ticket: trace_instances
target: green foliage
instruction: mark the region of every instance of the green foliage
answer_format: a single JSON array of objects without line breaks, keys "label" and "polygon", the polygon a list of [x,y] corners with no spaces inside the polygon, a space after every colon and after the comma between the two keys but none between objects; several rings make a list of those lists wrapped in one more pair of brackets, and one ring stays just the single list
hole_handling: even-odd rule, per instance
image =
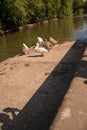
[{"label": "green foliage", "polygon": [[[87,8],[85,8],[84,10],[84,14],[85,12],[87,15]],[[85,0],[84,3],[86,6],[87,4],[87,0]]]},{"label": "green foliage", "polygon": [[3,0],[2,2],[1,0],[0,7],[1,7],[0,16],[1,20],[0,18],[1,22],[2,26],[3,24],[3,28],[9,28],[11,25],[12,27],[15,22],[15,16],[16,8],[14,8],[15,6],[14,7],[14,2],[13,2],[10,0]]},{"label": "green foliage", "polygon": [[0,19],[3,29],[7,29],[19,26],[24,24],[26,20],[26,11],[24,10],[25,8],[22,2],[20,4],[20,0],[13,0],[15,1],[9,0],[4,0],[0,2],[1,11],[0,12]]},{"label": "green foliage", "polygon": [[[72,5],[78,5],[82,4],[82,1],[84,0],[13,0],[15,1],[11,0],[0,0],[0,28],[5,29],[7,29],[24,25],[25,24],[29,23],[42,22],[44,20],[49,20],[55,18],[61,18],[67,16],[69,16],[73,14],[72,7]],[[79,14],[83,12],[82,10],[81,10],[76,12],[75,13]]]},{"label": "green foliage", "polygon": [[[74,0],[73,5],[74,6],[79,6],[84,4],[84,1],[82,0]],[[84,9],[80,8],[81,9],[75,10],[73,12],[75,15],[79,15],[83,14]]]},{"label": "green foliage", "polygon": [[27,21],[27,16],[26,18],[27,14],[27,10],[26,12],[27,5],[26,7],[27,2],[28,1],[24,0],[19,1],[21,0],[16,0],[15,3],[16,9],[17,7],[17,12],[16,13],[18,21],[17,19],[18,23],[18,25],[22,25],[26,23]]},{"label": "green foliage", "polygon": [[45,13],[46,19],[51,20],[49,19],[57,18],[58,14],[58,12],[60,5],[60,0],[43,0],[43,1],[45,8]]},{"label": "green foliage", "polygon": [[32,1],[28,0],[27,1],[28,5],[27,3],[27,9],[28,15],[27,13],[28,20],[30,23],[39,22],[39,21],[43,21],[43,20],[45,17],[45,11],[44,2],[43,4],[42,0],[30,0]]},{"label": "green foliage", "polygon": [[72,5],[73,1],[71,0],[67,1],[69,0],[61,0],[61,6],[59,12],[60,10],[59,17],[69,16],[72,15]]}]

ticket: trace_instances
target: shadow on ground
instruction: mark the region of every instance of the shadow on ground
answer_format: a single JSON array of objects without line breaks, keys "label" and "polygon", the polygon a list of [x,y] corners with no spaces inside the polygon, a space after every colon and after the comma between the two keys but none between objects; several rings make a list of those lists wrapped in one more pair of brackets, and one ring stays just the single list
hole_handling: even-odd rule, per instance
[{"label": "shadow on ground", "polygon": [[[7,126],[12,124],[13,119],[15,119],[17,115],[17,113],[19,113],[21,111],[18,109],[17,108],[10,108],[10,107],[6,108],[3,110],[3,113],[0,113],[0,122],[4,124],[2,125],[2,130],[4,130],[5,129],[6,130],[8,126]],[[9,114],[11,114],[9,115]],[[11,115],[11,116],[10,116]]]},{"label": "shadow on ground", "polygon": [[75,77],[79,77],[84,78],[84,83],[87,84],[87,61],[83,60],[81,60],[78,66],[77,71]]},{"label": "shadow on ground", "polygon": [[32,56],[27,56],[32,58],[33,57],[43,57],[43,55],[34,55]]},{"label": "shadow on ground", "polygon": [[[49,130],[50,125],[51,125],[54,118],[61,104],[68,89],[69,89],[70,83],[72,79],[78,65],[79,64],[82,57],[85,49],[86,47],[87,39],[85,43],[85,41],[77,41],[71,48],[60,62],[54,69],[52,72],[44,82],[39,88],[29,101],[19,113],[17,116],[13,116],[13,120],[9,119],[7,115],[4,115],[1,112],[2,117],[5,116],[6,116],[6,120],[4,121],[3,120],[2,130]],[[83,77],[84,77],[84,73],[83,75],[79,75]],[[11,108],[10,110],[12,110]],[[86,63],[87,65],[87,62]],[[86,82],[87,84],[87,81]],[[7,123],[6,121],[7,120]]]}]

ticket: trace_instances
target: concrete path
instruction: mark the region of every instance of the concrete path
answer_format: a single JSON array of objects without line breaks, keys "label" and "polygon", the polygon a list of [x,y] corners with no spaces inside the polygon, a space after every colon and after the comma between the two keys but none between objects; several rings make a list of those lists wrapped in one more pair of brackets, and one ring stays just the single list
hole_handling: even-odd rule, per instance
[{"label": "concrete path", "polygon": [[[71,43],[66,43],[62,45],[58,45],[53,47],[53,48],[50,52],[46,53],[44,57],[42,57],[32,50],[31,51],[29,55],[30,56],[17,56],[13,58],[9,59],[5,61],[0,64],[0,90],[1,94],[0,111],[0,122],[1,130],[44,130],[53,129],[57,130],[58,129],[62,130],[62,125],[60,125],[64,119],[64,115],[62,115],[62,118],[58,118],[61,117],[56,115],[57,113],[60,115],[62,107],[61,109],[60,107],[62,103],[64,101],[64,97],[68,90],[74,73],[77,74],[77,69],[86,47],[86,44],[82,44],[80,47],[77,41],[77,43],[73,45],[74,42]],[[68,109],[65,109],[68,114],[68,117],[71,117],[71,110],[69,106]],[[58,125],[58,121],[60,121],[59,126],[56,125]],[[65,114],[65,119],[67,116],[67,114]],[[68,98],[67,95],[65,101]],[[59,109],[60,108],[60,113],[58,111]],[[56,119],[54,120],[55,115]],[[86,55],[85,53],[85,57],[86,59]],[[79,81],[79,79],[76,80]],[[64,128],[66,128],[65,125]],[[86,80],[85,83],[87,82]]]}]

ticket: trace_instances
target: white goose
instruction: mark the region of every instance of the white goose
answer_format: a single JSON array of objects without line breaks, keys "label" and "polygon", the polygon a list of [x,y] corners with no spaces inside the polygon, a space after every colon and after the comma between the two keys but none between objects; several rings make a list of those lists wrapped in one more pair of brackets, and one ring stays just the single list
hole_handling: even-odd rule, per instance
[{"label": "white goose", "polygon": [[39,47],[39,43],[37,42],[36,44],[35,51],[41,53],[41,56],[45,56],[42,54],[49,51],[43,47]]},{"label": "white goose", "polygon": [[29,50],[28,46],[24,43],[23,44],[23,53],[25,54],[29,54]]},{"label": "white goose", "polygon": [[49,40],[50,41],[52,45],[54,45],[58,43],[59,42],[54,39],[55,38],[50,37]]},{"label": "white goose", "polygon": [[43,46],[48,50],[52,49],[52,44],[46,39],[45,38]]},{"label": "white goose", "polygon": [[38,42],[39,44],[43,44],[43,39],[41,37],[37,37]]}]

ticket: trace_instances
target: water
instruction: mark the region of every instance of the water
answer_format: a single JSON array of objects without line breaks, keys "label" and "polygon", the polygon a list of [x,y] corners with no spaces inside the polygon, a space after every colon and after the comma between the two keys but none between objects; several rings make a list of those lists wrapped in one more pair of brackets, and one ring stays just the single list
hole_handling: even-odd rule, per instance
[{"label": "water", "polygon": [[38,25],[36,25],[33,27],[29,27],[21,31],[16,32],[12,33],[9,33],[0,37],[0,61],[2,61],[9,57],[12,57],[16,55],[17,54],[22,52],[22,46],[23,42],[27,44],[29,47],[36,44],[37,40],[37,36],[39,36],[43,38],[49,38],[49,36],[51,36],[58,40],[60,44],[66,41],[72,41],[76,40],[80,38],[86,38],[87,36],[87,15],[83,16],[73,17],[67,17],[64,19],[57,20],[55,21],[51,21],[51,22]]}]

